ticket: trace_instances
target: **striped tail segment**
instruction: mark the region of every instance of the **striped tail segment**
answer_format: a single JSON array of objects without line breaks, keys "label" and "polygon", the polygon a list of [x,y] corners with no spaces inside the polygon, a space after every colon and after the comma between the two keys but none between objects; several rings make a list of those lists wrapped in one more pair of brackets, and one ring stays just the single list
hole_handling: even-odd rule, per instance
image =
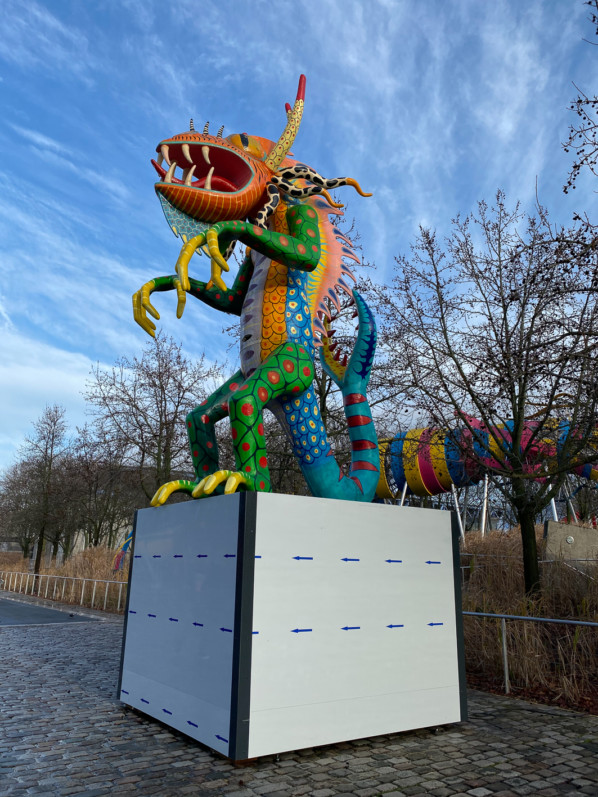
[{"label": "striped tail segment", "polygon": [[356,392],[344,394],[344,410],[348,425],[352,452],[349,478],[354,482],[362,494],[366,494],[362,483],[367,477],[368,495],[370,482],[375,478],[374,491],[378,480],[380,470],[377,438],[367,398],[364,394]]},{"label": "striped tail segment", "polygon": [[352,449],[350,474],[346,477],[333,460],[338,472],[338,481],[329,497],[370,502],[373,498],[379,478],[380,468],[377,437],[366,393],[376,346],[376,328],[373,316],[366,303],[357,292],[353,290],[353,297],[358,310],[359,330],[354,349],[348,362],[339,362],[339,358],[334,356],[330,347],[330,338],[323,338],[323,345],[320,351],[321,362],[324,369],[342,391],[344,407]]}]

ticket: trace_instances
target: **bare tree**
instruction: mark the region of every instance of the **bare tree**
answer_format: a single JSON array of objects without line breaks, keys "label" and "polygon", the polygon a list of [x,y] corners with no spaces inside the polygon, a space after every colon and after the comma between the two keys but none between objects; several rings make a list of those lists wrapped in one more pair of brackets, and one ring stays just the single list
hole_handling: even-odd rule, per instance
[{"label": "bare tree", "polygon": [[38,534],[36,522],[37,516],[37,497],[31,487],[34,475],[30,463],[19,461],[5,470],[0,477],[0,533],[4,541],[14,541],[18,543],[25,558],[31,557]]},{"label": "bare tree", "polygon": [[[587,95],[583,90],[575,86],[578,93],[576,97],[570,104],[570,109],[577,117],[577,121],[570,125],[568,140],[562,144],[565,151],[574,153],[574,162],[563,190],[567,193],[576,188],[576,182],[582,170],[589,169],[594,176],[598,176],[598,95]],[[586,0],[586,5],[590,7],[590,13],[588,18],[594,29],[594,35],[598,38],[598,0]],[[597,47],[598,42],[589,42]]]},{"label": "bare tree", "polygon": [[72,502],[75,506],[77,521],[77,531],[83,534],[86,548],[101,545],[114,547],[125,528],[131,524],[134,512],[144,499],[137,477],[137,472],[126,465],[126,445],[122,440],[109,438],[97,424],[94,429],[87,426],[78,430],[78,434],[73,443],[73,451],[68,464],[70,475],[69,482],[72,486]]},{"label": "bare tree", "polygon": [[137,474],[137,481],[149,500],[159,486],[175,477],[175,472],[189,472],[185,415],[209,395],[212,384],[220,375],[220,367],[209,365],[203,354],[195,364],[185,358],[180,345],[170,338],[158,334],[155,339],[147,342],[141,358],[123,358],[110,370],[94,367],[88,386],[86,397],[107,441],[125,445],[124,463]]},{"label": "bare tree", "polygon": [[[380,336],[389,366],[395,370],[399,382],[405,386],[404,402],[423,413],[430,424],[447,430],[466,429],[467,435],[455,433],[454,441],[476,466],[478,473],[489,472],[495,489],[501,492],[512,508],[521,528],[526,592],[537,592],[540,584],[534,524],[537,516],[556,493],[566,473],[596,458],[598,386],[598,262],[595,249],[586,246],[575,230],[554,235],[543,209],[534,217],[508,207],[500,191],[492,208],[480,202],[478,217],[456,218],[451,235],[442,246],[432,231],[422,228],[410,257],[398,257],[393,287],[380,290],[379,312],[383,319]],[[553,454],[558,441],[558,457]]]},{"label": "bare tree", "polygon": [[[61,522],[64,518],[65,510],[61,480],[61,470],[69,449],[69,443],[66,436],[65,409],[56,405],[46,407],[39,419],[33,425],[33,434],[26,439],[19,452],[20,462],[6,475],[2,486],[8,493],[4,499],[17,501],[12,521],[19,524],[19,536],[28,548],[31,537],[37,544],[34,572],[39,572],[45,542],[52,544],[53,557],[57,553],[62,531]],[[25,481],[20,484],[16,483],[19,478]]]}]

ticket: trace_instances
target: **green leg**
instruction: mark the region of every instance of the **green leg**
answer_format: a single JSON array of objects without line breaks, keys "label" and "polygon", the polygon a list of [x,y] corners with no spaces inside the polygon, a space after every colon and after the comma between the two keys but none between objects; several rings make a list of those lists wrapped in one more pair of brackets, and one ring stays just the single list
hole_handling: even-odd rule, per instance
[{"label": "green leg", "polygon": [[235,452],[237,472],[243,475],[246,488],[258,491],[271,491],[271,486],[264,435],[263,420],[263,407],[274,398],[298,396],[308,389],[314,379],[314,366],[311,358],[305,347],[286,342],[279,347],[241,386],[229,401],[231,428]]},{"label": "green leg", "polygon": [[188,414],[186,419],[188,435],[194,470],[198,481],[218,470],[218,448],[215,433],[215,424],[229,414],[229,403],[231,396],[243,382],[243,375],[239,370],[222,386],[201,404]]}]

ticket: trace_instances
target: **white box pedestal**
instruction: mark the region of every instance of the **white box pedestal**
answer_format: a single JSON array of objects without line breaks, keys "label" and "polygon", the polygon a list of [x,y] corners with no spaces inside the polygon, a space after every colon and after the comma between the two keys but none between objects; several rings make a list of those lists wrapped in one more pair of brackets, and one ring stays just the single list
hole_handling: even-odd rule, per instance
[{"label": "white box pedestal", "polygon": [[234,760],[465,720],[466,716],[457,529],[451,512],[260,493],[239,493],[139,511],[136,516],[119,690],[121,701],[165,723]]}]

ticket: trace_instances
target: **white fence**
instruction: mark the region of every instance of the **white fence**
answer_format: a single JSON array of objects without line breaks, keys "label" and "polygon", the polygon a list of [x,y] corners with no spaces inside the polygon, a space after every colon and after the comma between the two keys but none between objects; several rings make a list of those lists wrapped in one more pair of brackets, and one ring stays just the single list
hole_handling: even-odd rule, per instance
[{"label": "white fence", "polygon": [[55,575],[39,574],[20,572],[0,571],[0,589],[6,591],[33,595],[43,598],[113,612],[123,612],[126,598],[127,582],[85,578],[78,578]]}]

